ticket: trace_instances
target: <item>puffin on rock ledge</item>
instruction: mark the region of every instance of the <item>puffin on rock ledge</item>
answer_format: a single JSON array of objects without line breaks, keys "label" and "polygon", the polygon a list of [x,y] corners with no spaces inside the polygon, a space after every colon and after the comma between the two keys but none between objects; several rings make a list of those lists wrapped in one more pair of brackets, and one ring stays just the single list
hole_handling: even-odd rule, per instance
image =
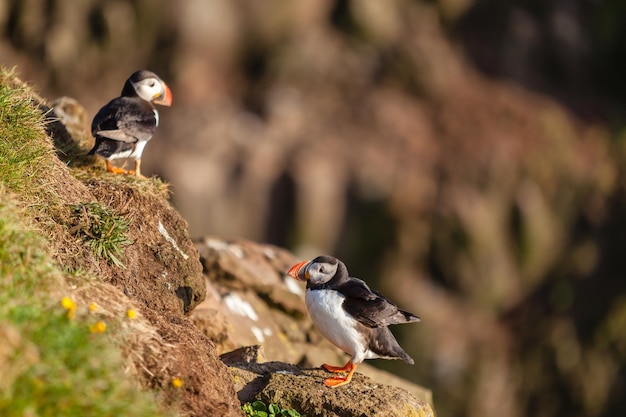
[{"label": "puffin on rock ledge", "polygon": [[392,324],[410,323],[420,321],[419,317],[400,309],[378,291],[371,290],[363,280],[349,276],[345,264],[336,258],[328,256],[320,256],[312,260],[301,262],[290,268],[288,275],[298,280],[307,282],[305,300],[310,317],[320,332],[336,346],[351,356],[344,367],[322,364],[323,368],[330,372],[337,373],[349,372],[345,377],[335,376],[324,381],[325,386],[334,387],[349,384],[357,366],[366,359],[382,358],[387,359],[399,359],[410,364],[414,363],[413,359],[402,349],[388,328]]},{"label": "puffin on rock ledge", "polygon": [[[152,103],[170,107],[172,100],[172,95],[168,86],[154,73],[146,70],[141,70],[132,74],[125,83],[120,96],[112,100],[98,111],[92,122],[92,133],[95,139],[95,145],[88,154],[92,155],[97,154],[106,160],[107,171],[119,174],[127,174],[142,176],[140,171],[141,157],[146,144],[152,137],[159,122],[159,115]],[[119,158],[131,158],[135,160],[135,169],[130,171],[112,166],[110,161]]]}]

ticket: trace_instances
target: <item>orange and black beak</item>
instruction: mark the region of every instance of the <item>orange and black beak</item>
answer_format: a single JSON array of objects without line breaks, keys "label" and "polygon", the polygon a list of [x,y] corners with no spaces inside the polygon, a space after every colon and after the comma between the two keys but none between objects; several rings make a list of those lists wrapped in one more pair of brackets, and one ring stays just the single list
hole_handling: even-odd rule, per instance
[{"label": "orange and black beak", "polygon": [[291,267],[288,272],[288,275],[293,278],[300,281],[306,281],[309,279],[309,275],[306,270],[306,266],[311,262],[309,261],[303,261]]},{"label": "orange and black beak", "polygon": [[153,103],[165,106],[171,106],[172,102],[172,94],[170,88],[164,83],[162,83],[163,87],[163,92],[157,97],[153,100]]}]

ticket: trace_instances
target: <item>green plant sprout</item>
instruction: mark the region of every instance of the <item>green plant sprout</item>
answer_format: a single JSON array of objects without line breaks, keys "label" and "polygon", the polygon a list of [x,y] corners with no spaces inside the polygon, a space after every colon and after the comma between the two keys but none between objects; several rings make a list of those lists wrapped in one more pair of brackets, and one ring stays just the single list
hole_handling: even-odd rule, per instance
[{"label": "green plant sprout", "polygon": [[252,417],[301,417],[300,413],[294,409],[283,409],[281,410],[280,406],[274,403],[267,405],[262,401],[257,400],[251,403],[247,403],[242,406],[242,409],[247,416]]},{"label": "green plant sprout", "polygon": [[94,202],[77,204],[71,207],[72,214],[75,225],[69,230],[74,234],[81,238],[86,245],[91,248],[95,256],[104,258],[109,264],[113,264],[121,268],[125,268],[122,262],[119,258],[121,256],[123,247],[133,243],[125,236],[131,221],[121,216],[116,214],[109,208],[99,203]]}]

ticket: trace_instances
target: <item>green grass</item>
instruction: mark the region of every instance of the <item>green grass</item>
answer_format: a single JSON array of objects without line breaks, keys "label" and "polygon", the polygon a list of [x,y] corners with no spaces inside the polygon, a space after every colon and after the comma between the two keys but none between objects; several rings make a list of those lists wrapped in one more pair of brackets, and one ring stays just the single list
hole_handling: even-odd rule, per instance
[{"label": "green grass", "polygon": [[[140,390],[135,381],[124,372],[125,363],[114,335],[124,317],[108,320],[106,331],[96,326],[98,314],[90,311],[89,306],[64,307],[61,302],[69,293],[66,273],[62,272],[51,256],[52,237],[45,237],[40,225],[54,223],[53,214],[63,210],[71,214],[71,208],[53,204],[54,192],[47,188],[47,177],[55,159],[54,150],[46,139],[42,114],[33,103],[33,94],[29,89],[13,79],[15,74],[0,68],[0,416],[157,416],[169,414],[160,407],[153,393]],[[100,237],[90,228],[86,229],[96,241],[113,239],[114,243],[100,250],[117,259],[118,250],[124,243],[124,224],[112,213],[100,213],[103,233]],[[94,214],[90,208],[88,218],[93,220]]]},{"label": "green grass", "polygon": [[71,209],[73,224],[69,230],[80,238],[93,252],[97,258],[104,258],[108,262],[122,268],[125,268],[119,257],[122,255],[123,247],[132,243],[128,238],[126,233],[130,224],[130,220],[113,212],[113,210],[97,202],[74,204]]},{"label": "green grass", "polygon": [[49,169],[54,153],[49,143],[40,139],[46,135],[43,124],[44,116],[33,105],[32,91],[26,86],[13,87],[7,83],[15,75],[0,68],[0,179],[10,190],[29,196],[33,196],[39,191],[47,169]]}]

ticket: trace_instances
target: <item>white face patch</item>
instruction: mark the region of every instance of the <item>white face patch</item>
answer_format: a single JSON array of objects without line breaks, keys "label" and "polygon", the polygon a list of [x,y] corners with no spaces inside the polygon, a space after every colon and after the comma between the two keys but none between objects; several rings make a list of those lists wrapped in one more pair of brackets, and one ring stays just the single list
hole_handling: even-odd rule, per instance
[{"label": "white face patch", "polygon": [[163,87],[161,83],[158,79],[154,78],[147,78],[136,83],[132,83],[133,88],[139,97],[146,101],[151,102],[158,96],[163,92]]},{"label": "white face patch", "polygon": [[309,314],[313,322],[323,335],[336,346],[345,352],[351,355],[351,361],[355,364],[361,363],[366,357],[366,349],[362,335],[356,330],[356,320],[349,316],[342,307],[344,296],[337,292],[332,290],[307,290],[305,300]]},{"label": "white face patch", "polygon": [[320,262],[311,262],[307,267],[306,271],[312,284],[323,284],[327,282],[333,278],[337,270],[337,264],[332,264]]}]

